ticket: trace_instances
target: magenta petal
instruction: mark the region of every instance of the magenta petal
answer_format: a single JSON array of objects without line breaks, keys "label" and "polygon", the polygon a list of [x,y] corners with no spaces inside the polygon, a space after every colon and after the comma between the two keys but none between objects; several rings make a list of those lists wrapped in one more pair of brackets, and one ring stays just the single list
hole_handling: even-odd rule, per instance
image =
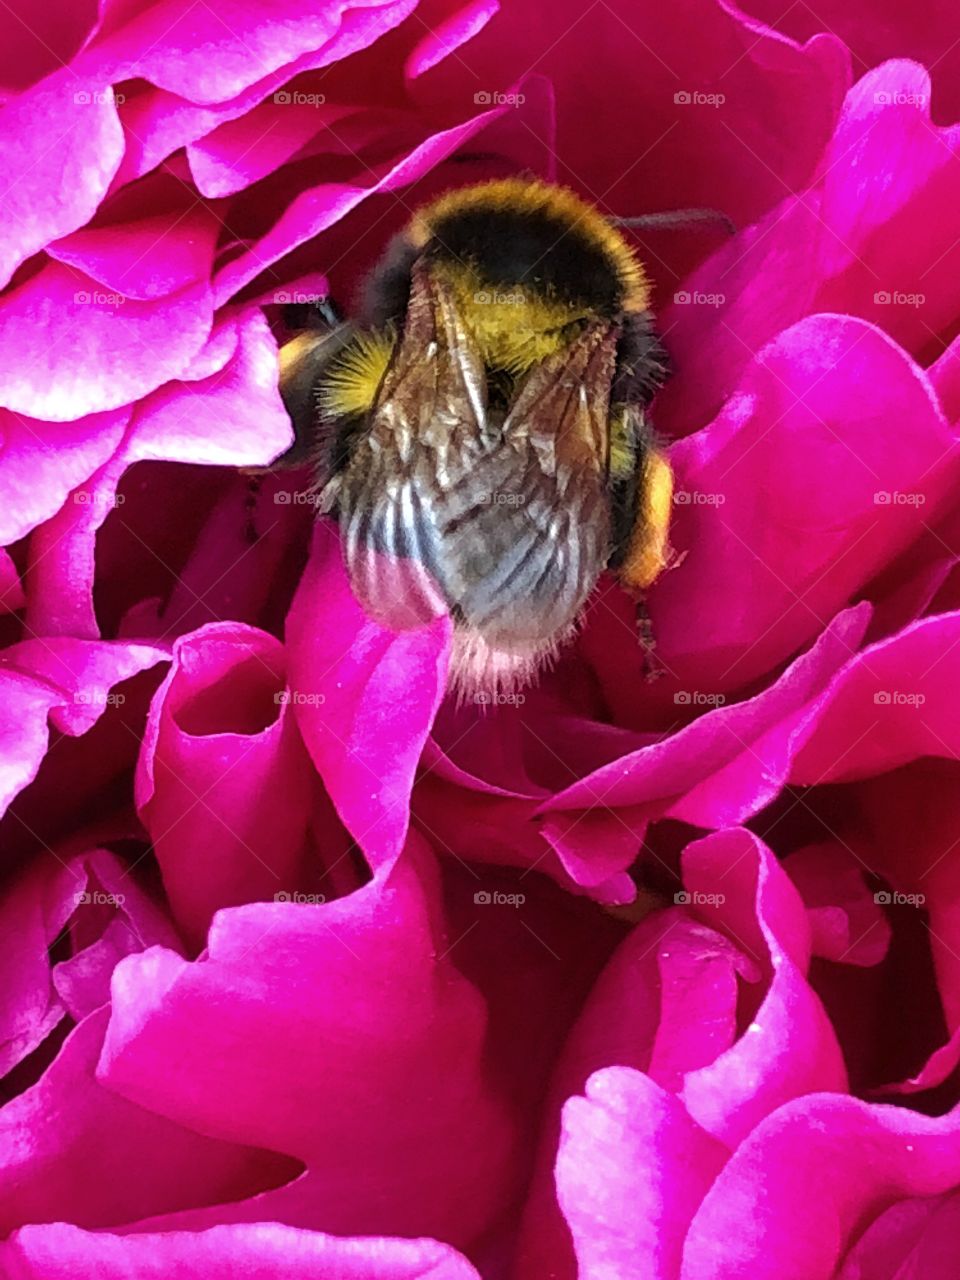
[{"label": "magenta petal", "polygon": [[[714,707],[677,733],[628,754],[599,769],[554,796],[541,810],[546,816],[542,831],[580,884],[602,883],[616,866],[625,871],[636,856],[638,823],[670,815],[706,828],[739,824],[768,803],[782,787],[798,747],[798,729],[810,720],[816,700],[859,643],[869,619],[869,606],[861,605],[838,615],[810,651],[795,661],[772,686],[745,702]],[[626,819],[608,813],[622,810]]]},{"label": "magenta petal", "polygon": [[[110,973],[121,956],[155,943],[178,945],[176,936],[165,918],[115,856],[101,849],[65,860],[58,852],[29,868],[10,885],[0,904],[0,966],[6,978],[0,996],[0,1077],[34,1050],[67,1013],[79,1019],[108,1001]],[[59,952],[69,945],[72,955],[54,965],[50,952],[55,943]]]},{"label": "magenta petal", "polygon": [[4,155],[3,190],[4,214],[0,236],[0,285],[6,284],[18,265],[51,241],[88,222],[103,198],[123,153],[123,138],[112,91],[103,83],[93,86],[63,72],[0,109],[0,154]]},{"label": "magenta petal", "polygon": [[277,101],[278,94],[236,119],[225,123],[186,147],[192,175],[198,190],[207,197],[219,198],[236,193],[277,169],[326,127],[352,112],[353,108],[343,105],[302,105],[293,101]]},{"label": "magenta petal", "polygon": [[232,466],[265,466],[292,443],[292,428],[277,390],[277,347],[261,312],[248,310],[233,322],[220,324],[184,373],[200,380],[165,385],[139,405],[122,446],[82,490],[36,533],[31,545],[31,586],[28,622],[36,633],[99,634],[92,601],[96,534],[116,504],[116,489],[125,470],[136,461],[165,460]]},{"label": "magenta petal", "polygon": [[952,331],[957,306],[949,283],[960,265],[954,210],[960,191],[957,161],[960,130],[935,128],[929,120],[930,86],[928,73],[915,63],[895,60],[867,72],[848,93],[833,138],[819,162],[822,175],[804,194],[786,200],[719,250],[683,282],[661,319],[680,374],[658,402],[658,419],[666,430],[686,434],[718,410],[754,354],[796,321],[817,311],[858,316],[878,326],[919,359],[924,356],[932,335]]},{"label": "magenta petal", "polygon": [[267,1153],[254,1152],[190,1132],[100,1087],[93,1075],[107,1017],[106,1008],[90,1016],[71,1033],[57,1058],[38,1083],[0,1109],[0,1229],[7,1232],[23,1223],[67,1216],[74,1222],[90,1227],[120,1224],[164,1207],[168,1210],[229,1199],[266,1185],[290,1171],[289,1163]]},{"label": "magenta petal", "polygon": [[485,1229],[503,1206],[513,1159],[514,1123],[507,1104],[493,1089],[485,1061],[485,1007],[478,993],[445,956],[454,941],[441,933],[435,871],[420,844],[411,842],[392,872],[344,898],[319,906],[269,902],[219,912],[210,929],[207,955],[193,965],[157,947],[121,962],[114,974],[112,1017],[98,1076],[109,1089],[206,1133],[295,1155],[310,1169],[311,1226],[340,1233],[429,1234],[463,1244]]},{"label": "magenta petal", "polygon": [[[663,659],[685,690],[722,691],[756,677],[809,641],[870,578],[928,526],[957,482],[960,448],[925,377],[893,342],[862,321],[836,316],[814,316],[786,331],[755,357],[723,412],[709,427],[677,444],[670,455],[678,477],[672,537],[679,550],[690,550],[681,567],[663,576],[651,596],[651,611]],[[901,423],[913,424],[905,438]]]},{"label": "magenta petal", "polygon": [[[576,1274],[569,1231],[558,1206],[554,1169],[560,1130],[560,1111],[567,1099],[585,1090],[590,1075],[608,1066],[629,1067],[644,1073],[656,1071],[656,1078],[641,1087],[651,1096],[659,1097],[659,1089],[679,1089],[685,1072],[703,1066],[731,1047],[736,1037],[737,975],[745,959],[735,943],[691,917],[685,908],[651,914],[625,938],[596,983],[568,1040],[551,1084],[536,1171],[524,1217],[516,1273],[519,1279],[528,1275],[548,1275],[571,1280]],[[633,1201],[625,1200],[618,1220],[621,1232],[647,1232],[647,1223],[630,1222]],[[566,1210],[572,1226],[572,1201],[568,1198]],[[602,1198],[607,1193],[599,1186],[594,1195]],[[714,1147],[714,1140],[705,1136],[707,1147]]]},{"label": "magenta petal", "polygon": [[193,356],[201,349],[211,330],[213,314],[209,283],[203,282],[157,300],[141,301],[105,289],[83,272],[52,261],[0,300],[0,361],[8,371],[0,397],[5,408],[59,422],[127,404],[182,373]]},{"label": "magenta petal", "polygon": [[741,1038],[712,1062],[686,1075],[681,1093],[690,1115],[705,1129],[733,1148],[768,1114],[798,1096],[817,1091],[845,1091],[847,1083],[843,1060],[830,1020],[806,979],[811,944],[810,927],[801,898],[771,851],[747,830],[717,832],[689,846],[683,856],[684,885],[693,897],[698,916],[716,928],[725,929],[750,958],[757,960],[770,974],[768,990]]},{"label": "magenta petal", "polygon": [[214,1227],[206,1231],[118,1236],[103,1232],[89,1233],[64,1223],[26,1227],[0,1246],[0,1259],[12,1268],[19,1280],[84,1280],[95,1275],[101,1280],[157,1280],[161,1275],[171,1280],[234,1280],[242,1275],[246,1280],[480,1280],[474,1268],[450,1247],[434,1241],[371,1238],[346,1239],[271,1223]]},{"label": "magenta petal", "polygon": [[177,0],[163,0],[141,12],[132,12],[120,27],[100,35],[74,64],[80,74],[99,74],[111,81],[141,78],[194,102],[214,103],[232,99],[257,81],[323,46],[333,38],[348,6],[341,0],[326,0],[321,5],[303,0],[281,0],[267,8],[253,0],[230,0],[217,11],[204,7],[185,9]]},{"label": "magenta petal", "polygon": [[404,67],[405,76],[411,80],[415,80],[447,58],[456,54],[457,49],[478,34],[500,10],[499,0],[468,0],[467,4],[431,27],[407,57]]},{"label": "magenta petal", "polygon": [[109,1001],[111,975],[117,963],[125,956],[153,945],[180,947],[180,941],[166,914],[139,885],[129,866],[113,854],[101,849],[82,856],[70,863],[70,872],[84,877],[79,883],[74,879],[71,902],[75,909],[75,924],[73,930],[73,955],[55,965],[52,971],[53,987],[71,1017],[79,1021]]},{"label": "magenta petal", "polygon": [[10,802],[34,777],[46,752],[49,738],[47,719],[51,709],[64,705],[65,695],[46,681],[36,679],[15,670],[0,670],[0,700],[4,712],[0,720],[0,813],[4,813]]},{"label": "magenta petal", "polygon": [[50,719],[61,732],[77,736],[89,730],[109,706],[123,702],[124,694],[111,692],[113,687],[134,675],[169,659],[169,654],[164,648],[134,643],[51,637],[24,641],[5,649],[4,660],[22,670],[26,670],[61,690],[63,705],[53,709]]},{"label": "magenta petal", "polygon": [[282,67],[226,101],[201,105],[163,89],[146,85],[123,104],[120,115],[125,132],[126,149],[115,182],[119,184],[129,182],[149,172],[181,147],[196,141],[215,131],[220,125],[244,115],[290,79],[303,71],[322,68],[366,48],[408,16],[417,0],[393,0],[389,3],[345,11],[334,36],[318,50],[303,55],[292,64]]},{"label": "magenta petal", "polygon": [[563,1108],[563,1134],[557,1158],[556,1175],[559,1200],[574,1238],[580,1277],[590,1280],[612,1279],[675,1280],[688,1224],[728,1155],[727,1148],[704,1132],[690,1117],[680,1101],[640,1073],[620,1066],[594,1073],[586,1083],[584,1098],[572,1097]]},{"label": "magenta petal", "polygon": [[221,225],[218,219],[189,192],[177,185],[177,198],[169,211],[154,211],[149,196],[154,196],[157,203],[171,203],[160,190],[152,189],[142,197],[142,208],[132,213],[129,219],[82,229],[48,246],[49,255],[59,261],[82,271],[101,284],[106,291],[143,301],[175,293],[207,278],[212,264],[215,244]]},{"label": "magenta petal", "polygon": [[891,934],[890,925],[864,879],[867,869],[838,841],[798,849],[784,860],[783,867],[802,896],[808,913],[813,954],[836,962],[862,966],[879,964],[887,952]]},{"label": "magenta petal", "polygon": [[285,662],[282,645],[273,637],[237,623],[214,623],[176,641],[171,671],[153,699],[137,773],[137,806],[142,820],[151,836],[174,917],[188,940],[201,947],[210,921],[217,908],[290,894],[301,887],[313,772],[285,694]]},{"label": "magenta petal", "polygon": [[[75,884],[82,884],[82,879],[73,875],[54,877],[47,866],[41,865],[31,868],[8,889],[0,905],[0,966],[5,977],[0,1000],[0,1076],[4,1075],[35,1048],[63,1016],[63,1009],[51,985],[48,948],[59,933],[74,908],[70,895]],[[49,881],[55,877],[62,892],[54,898]],[[60,869],[51,861],[50,865],[55,871]]]},{"label": "magenta petal", "polygon": [[287,619],[290,689],[303,739],[344,823],[375,869],[396,859],[406,837],[414,773],[446,685],[446,670],[451,626],[446,616],[418,629],[393,634],[367,616],[352,594],[334,527],[322,521],[316,527],[310,560]]},{"label": "magenta petal", "polygon": [[22,608],[25,602],[25,595],[17,568],[8,552],[0,549],[0,613],[14,612]]},{"label": "magenta petal", "polygon": [[4,40],[0,54],[0,85],[5,90],[23,90],[65,64],[84,41],[94,23],[97,5],[89,0],[54,0],[40,8],[30,0],[13,0],[8,9],[9,17],[15,20],[5,22]]},{"label": "magenta petal", "polygon": [[368,166],[361,164],[357,183],[328,182],[302,192],[294,197],[268,231],[249,250],[227,263],[216,277],[215,286],[218,303],[228,300],[264,270],[298,245],[312,238],[338,221],[364,200],[378,193],[398,190],[412,183],[452,154],[486,125],[498,119],[508,108],[501,107],[480,113],[458,125],[429,135],[379,178]]},{"label": "magenta petal", "polygon": [[960,639],[960,612],[922,619],[903,631],[862,651],[836,677],[805,746],[795,755],[790,779],[800,784],[854,779],[882,773],[924,755],[960,758],[960,719],[957,714],[958,692],[951,663],[944,660]]},{"label": "magenta petal", "polygon": [[685,1246],[680,1280],[830,1280],[845,1250],[865,1222],[900,1197],[937,1195],[960,1183],[960,1123],[954,1113],[935,1120],[900,1108],[870,1105],[848,1097],[815,1095],[789,1104],[763,1122],[738,1149],[710,1189],[692,1223]]},{"label": "magenta petal", "polygon": [[0,409],[0,541],[8,544],[20,538],[59,510],[72,490],[83,484],[111,455],[120,443],[130,415],[128,408],[93,415],[72,422],[56,423],[40,422]]},{"label": "magenta petal", "polygon": [[953,1280],[956,1267],[956,1243],[960,1229],[960,1196],[954,1193],[943,1196],[903,1200],[893,1205],[872,1222],[847,1256],[835,1280]]}]

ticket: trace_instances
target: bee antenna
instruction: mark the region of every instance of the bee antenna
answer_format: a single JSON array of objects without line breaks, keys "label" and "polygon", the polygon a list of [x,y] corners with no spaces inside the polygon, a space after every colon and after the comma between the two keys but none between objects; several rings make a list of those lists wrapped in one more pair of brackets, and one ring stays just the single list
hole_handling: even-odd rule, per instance
[{"label": "bee antenna", "polygon": [[737,231],[735,224],[726,214],[719,210],[708,208],[686,208],[680,209],[642,214],[632,217],[617,217],[610,219],[615,226],[638,229],[671,229],[684,227],[699,223],[716,223],[722,225],[729,235],[735,235]]}]

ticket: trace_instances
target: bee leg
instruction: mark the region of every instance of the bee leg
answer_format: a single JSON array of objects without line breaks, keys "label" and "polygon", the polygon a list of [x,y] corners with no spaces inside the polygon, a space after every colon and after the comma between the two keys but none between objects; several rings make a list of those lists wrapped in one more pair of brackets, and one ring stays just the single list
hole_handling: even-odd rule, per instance
[{"label": "bee leg", "polygon": [[661,678],[666,672],[666,668],[659,658],[656,651],[656,640],[651,617],[647,608],[645,595],[641,593],[635,596],[635,623],[637,636],[642,650],[644,675],[647,682],[652,683]]},{"label": "bee leg", "polygon": [[262,473],[249,473],[246,480],[246,490],[244,498],[244,535],[246,540],[250,545],[254,545],[259,541],[260,535],[256,525],[257,508],[262,484]]},{"label": "bee leg", "polygon": [[646,680],[653,681],[665,674],[666,668],[656,655],[656,643],[651,619],[646,604],[646,592],[662,571],[680,562],[668,544],[669,522],[672,500],[672,472],[664,455],[649,444],[643,454],[638,454],[633,475],[635,486],[630,503],[620,512],[621,532],[621,550],[613,567],[622,586],[635,601],[636,632],[642,650]]}]

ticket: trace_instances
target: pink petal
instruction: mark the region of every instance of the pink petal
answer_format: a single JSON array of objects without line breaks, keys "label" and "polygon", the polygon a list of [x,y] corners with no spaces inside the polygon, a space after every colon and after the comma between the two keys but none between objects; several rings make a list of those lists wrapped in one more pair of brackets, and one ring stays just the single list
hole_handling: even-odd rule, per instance
[{"label": "pink petal", "polygon": [[5,543],[16,541],[59,510],[72,490],[79,488],[111,455],[120,443],[130,415],[128,408],[84,417],[75,422],[55,423],[40,422],[0,409],[0,431],[3,443],[0,455],[0,539]]},{"label": "pink petal", "polygon": [[276,170],[330,125],[351,114],[353,109],[344,105],[303,105],[288,92],[276,95],[233,121],[227,122],[187,147],[187,156],[197,189],[205,196],[217,198],[234,194]]},{"label": "pink petal", "polygon": [[85,273],[109,291],[131,299],[148,300],[170,295],[208,278],[221,222],[181,184],[163,176],[141,183],[121,201],[112,200],[108,216],[48,246],[48,255]]},{"label": "pink petal", "polygon": [[687,1236],[680,1277],[689,1280],[830,1280],[845,1250],[867,1219],[901,1197],[938,1195],[960,1182],[960,1135],[956,1116],[933,1119],[899,1108],[869,1105],[852,1098],[815,1094],[788,1105],[762,1123],[739,1148],[709,1190]]},{"label": "pink petal", "polygon": [[[708,428],[676,445],[670,456],[678,477],[672,538],[678,549],[690,551],[681,567],[663,576],[651,596],[651,610],[662,658],[684,689],[722,691],[756,677],[816,635],[831,616],[936,517],[957,479],[960,451],[926,378],[885,335],[855,319],[818,315],[798,323],[761,352],[745,371],[726,408]],[[702,620],[697,629],[689,626],[691,615]],[[901,423],[913,424],[905,439]]]},{"label": "pink petal", "polygon": [[137,772],[137,809],[151,837],[172,911],[187,940],[202,947],[211,918],[217,908],[290,894],[304,887],[306,839],[311,803],[312,770],[285,695],[285,662],[282,645],[273,637],[236,623],[214,623],[176,641],[172,668],[153,700]]},{"label": "pink petal", "polygon": [[232,99],[260,79],[323,47],[334,35],[347,6],[334,0],[318,5],[301,0],[283,0],[267,9],[253,0],[229,0],[217,11],[185,8],[175,0],[164,0],[145,11],[124,15],[128,20],[99,36],[73,64],[79,74],[100,74],[110,81],[140,78],[197,103],[214,103]]},{"label": "pink petal", "polygon": [[[431,1234],[458,1244],[476,1237],[503,1208],[507,1171],[515,1157],[511,1111],[486,1077],[485,1014],[481,997],[445,957],[453,939],[442,936],[433,869],[420,845],[411,844],[390,874],[339,900],[318,906],[270,902],[220,911],[211,926],[206,957],[192,965],[159,948],[122,961],[114,974],[112,1017],[98,1076],[108,1088],[205,1133],[294,1155],[309,1167],[310,1226],[339,1233]],[[317,1106],[318,1081],[322,1081],[323,1105]]]},{"label": "pink petal", "polygon": [[591,886],[604,883],[616,869],[625,870],[634,861],[646,821],[672,816],[705,828],[736,825],[768,803],[779,792],[798,747],[797,731],[815,716],[818,697],[858,644],[868,622],[868,607],[861,605],[838,616],[809,652],[797,659],[771,687],[745,702],[716,706],[676,733],[622,756],[558,793],[540,809],[547,816],[542,830],[578,883]]},{"label": "pink petal", "polygon": [[181,1280],[229,1280],[242,1274],[246,1280],[479,1280],[478,1274],[466,1260],[446,1245],[430,1240],[407,1240],[374,1238],[344,1239],[270,1223],[215,1227],[203,1232],[117,1236],[101,1232],[89,1233],[64,1223],[24,1228],[0,1247],[0,1254],[23,1280],[77,1280],[95,1274],[103,1280],[153,1280],[161,1274]]},{"label": "pink petal", "polygon": [[28,622],[35,632],[98,635],[92,596],[96,534],[112,510],[122,520],[123,508],[117,506],[117,485],[126,469],[139,460],[165,460],[233,466],[264,466],[291,444],[292,429],[278,392],[276,344],[260,311],[241,314],[237,350],[223,367],[218,367],[229,348],[230,330],[225,326],[186,372],[199,374],[201,381],[172,383],[158,390],[138,407],[122,447],[61,512],[38,531],[31,544],[31,594]]},{"label": "pink petal", "polygon": [[113,687],[134,675],[169,659],[166,649],[152,646],[108,641],[103,642],[59,637],[23,641],[4,650],[2,659],[21,670],[28,671],[61,691],[63,705],[51,711],[51,722],[62,732],[76,737],[88,731],[108,707],[124,700],[124,694],[111,694]]},{"label": "pink petal", "polygon": [[39,7],[30,0],[14,0],[8,7],[8,16],[14,20],[6,22],[3,45],[0,51],[0,86],[21,91],[69,61],[88,33],[95,20],[97,6],[94,0],[54,0],[49,4]]},{"label": "pink petal", "polygon": [[255,242],[250,249],[227,263],[215,279],[216,295],[219,302],[226,301],[291,250],[333,225],[371,195],[404,188],[439,164],[487,125],[495,121],[511,108],[500,107],[478,114],[455,126],[429,135],[379,177],[367,165],[360,165],[359,182],[327,182],[302,191],[290,201],[268,231]]},{"label": "pink petal", "polygon": [[960,1198],[954,1193],[939,1197],[903,1200],[893,1205],[872,1222],[847,1256],[836,1280],[924,1280],[951,1280],[955,1265],[955,1244],[960,1223]]},{"label": "pink petal", "polygon": [[867,869],[838,841],[806,847],[790,854],[783,862],[783,867],[802,896],[807,909],[813,954],[836,962],[869,967],[880,963],[886,954],[890,943],[890,926],[863,878]]},{"label": "pink petal", "polygon": [[86,1019],[70,1034],[57,1058],[40,1081],[0,1110],[0,1223],[5,1234],[26,1221],[42,1221],[67,1215],[75,1223],[92,1227],[119,1224],[163,1207],[169,1209],[233,1198],[283,1177],[291,1166],[279,1157],[232,1146],[184,1129],[139,1106],[135,1106],[98,1084],[93,1075],[108,1012],[105,1008]]},{"label": "pink petal", "polygon": [[103,198],[123,153],[123,135],[108,80],[93,85],[62,72],[0,109],[0,150],[4,157],[2,188],[4,214],[0,234],[0,285],[7,283],[17,266],[50,241],[75,230],[90,219]]},{"label": "pink petal", "polygon": [[733,941],[770,971],[769,988],[742,1037],[716,1060],[686,1075],[681,1094],[690,1114],[705,1129],[733,1148],[767,1115],[794,1098],[817,1090],[845,1092],[847,1082],[842,1056],[826,1012],[805,979],[810,957],[810,929],[801,899],[771,851],[751,833],[742,831],[719,832],[689,846],[683,856],[684,885],[696,901],[706,899],[706,905],[695,908],[701,919],[729,932]]},{"label": "pink petal", "polygon": [[0,361],[9,369],[1,399],[7,409],[60,422],[128,404],[182,373],[210,335],[213,312],[209,286],[205,281],[160,299],[143,302],[105,289],[84,273],[56,262],[51,262],[0,300]]},{"label": "pink petal", "polygon": [[467,4],[428,29],[406,60],[404,67],[405,76],[411,80],[415,80],[435,66],[455,54],[460,47],[475,37],[500,10],[499,0],[470,0]]},{"label": "pink petal", "polygon": [[922,619],[903,631],[858,653],[834,680],[806,745],[795,755],[790,779],[798,784],[855,779],[881,773],[923,755],[957,758],[960,753],[960,726],[956,710],[955,683],[947,657],[960,638],[960,612]]},{"label": "pink petal", "polygon": [[956,152],[960,138],[957,128],[937,129],[929,121],[930,85],[928,73],[914,63],[896,60],[868,72],[848,93],[831,142],[821,160],[822,178],[804,195],[785,200],[754,227],[747,227],[683,283],[661,319],[679,375],[657,403],[662,427],[685,434],[715,414],[755,352],[804,315],[820,311],[854,314],[882,328],[918,358],[937,334],[954,322],[955,302],[948,284],[960,264],[956,222],[951,213],[958,197]]},{"label": "pink petal", "polygon": [[[804,186],[820,159],[849,79],[849,57],[839,40],[823,34],[802,48],[748,18],[732,5],[711,0],[687,0],[666,19],[658,9],[618,0],[590,10],[572,0],[535,12],[525,6],[505,5],[460,55],[481,91],[504,89],[532,68],[552,81],[557,97],[556,154],[559,178],[598,198],[609,211],[623,215],[693,206],[722,208],[740,225],[753,220],[787,192]],[[463,67],[455,57],[430,74],[434,92],[463,93]],[[675,94],[723,94],[719,106],[685,102]],[[619,92],[597,93],[598,75]],[[637,133],[624,129],[624,121],[637,121]],[[670,236],[670,254],[676,254],[676,235]]]},{"label": "pink petal", "polygon": [[365,49],[403,20],[415,6],[415,0],[394,0],[390,3],[345,11],[334,36],[319,49],[305,54],[289,65],[280,68],[228,100],[201,106],[175,93],[148,85],[129,95],[119,111],[126,137],[126,149],[114,185],[132,181],[150,171],[182,146],[194,142],[217,129],[219,125],[242,116],[273,93],[288,80],[302,72],[322,68]]},{"label": "pink petal", "polygon": [[0,612],[4,613],[16,611],[22,608],[25,602],[25,596],[18,571],[9,553],[4,550],[0,550]]},{"label": "pink petal", "polygon": [[396,859],[406,837],[414,775],[429,729],[445,691],[450,622],[445,616],[425,627],[394,634],[368,618],[352,594],[333,525],[321,521],[316,526],[311,557],[287,620],[290,689],[303,739],[343,821],[375,869]]},{"label": "pink petal", "polygon": [[640,1073],[620,1066],[594,1073],[586,1083],[585,1097],[573,1097],[566,1103],[556,1173],[559,1200],[574,1238],[581,1280],[596,1280],[616,1276],[620,1280],[675,1280],[688,1224],[729,1153],[726,1148],[698,1127],[675,1096],[664,1091]]}]

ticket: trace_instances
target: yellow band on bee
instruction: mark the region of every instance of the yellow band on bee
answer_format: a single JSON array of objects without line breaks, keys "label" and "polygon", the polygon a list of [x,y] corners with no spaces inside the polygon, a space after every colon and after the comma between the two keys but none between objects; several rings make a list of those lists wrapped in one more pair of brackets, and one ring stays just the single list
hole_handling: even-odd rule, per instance
[{"label": "yellow band on bee", "polygon": [[670,560],[669,529],[673,490],[673,473],[665,455],[653,450],[646,459],[640,512],[637,519],[627,556],[621,570],[621,578],[627,585],[641,589],[650,586]]}]

